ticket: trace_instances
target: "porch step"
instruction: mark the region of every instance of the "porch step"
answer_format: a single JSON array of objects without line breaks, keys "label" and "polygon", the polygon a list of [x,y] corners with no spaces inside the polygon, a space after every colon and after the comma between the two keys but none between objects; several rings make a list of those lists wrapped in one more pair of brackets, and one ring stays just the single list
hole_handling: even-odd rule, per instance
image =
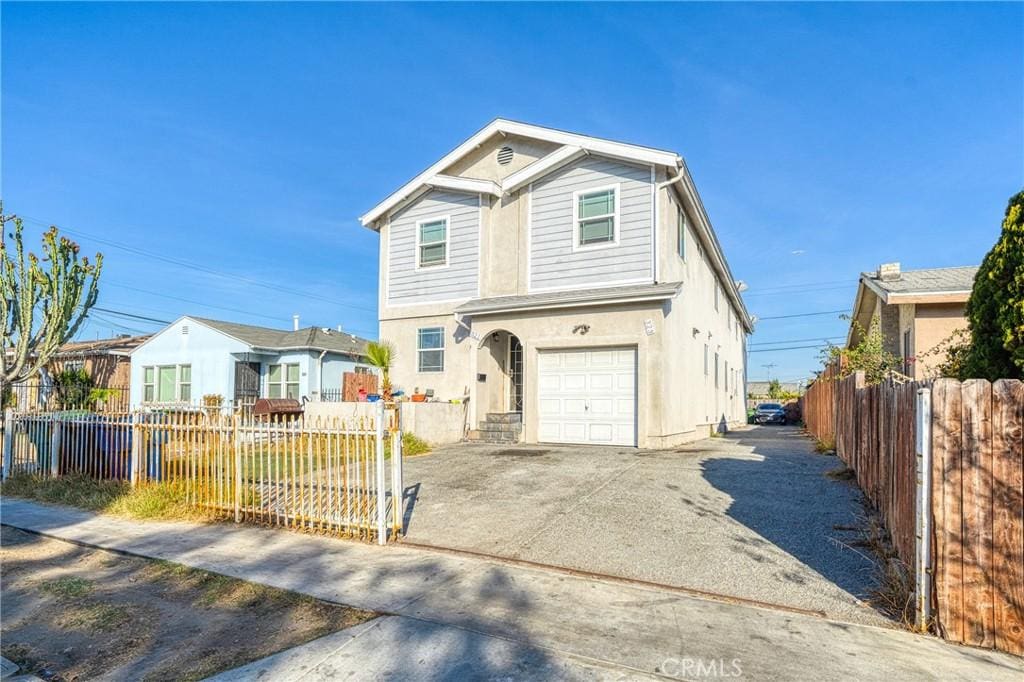
[{"label": "porch step", "polygon": [[522,424],[522,414],[518,412],[509,412],[505,413],[488,413],[485,418],[485,423],[518,424]]},{"label": "porch step", "polygon": [[484,421],[480,422],[477,429],[469,432],[467,440],[479,442],[502,443],[518,443],[522,429],[522,413],[510,412],[512,413],[491,413],[487,414]]}]

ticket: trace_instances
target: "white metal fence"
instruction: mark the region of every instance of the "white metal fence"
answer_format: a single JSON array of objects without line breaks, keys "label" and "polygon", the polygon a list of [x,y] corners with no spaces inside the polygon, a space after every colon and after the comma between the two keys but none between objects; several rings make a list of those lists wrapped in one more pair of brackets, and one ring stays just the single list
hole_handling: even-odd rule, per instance
[{"label": "white metal fence", "polygon": [[134,412],[118,414],[99,414],[79,412],[26,413],[6,411],[3,444],[3,479],[13,476],[59,477],[74,474],[100,480],[120,480],[135,486],[166,486],[176,499],[191,507],[230,518],[347,536],[383,543],[400,535],[403,527],[402,437],[397,413],[380,403],[373,416],[350,419],[259,419],[248,415],[213,412]]}]

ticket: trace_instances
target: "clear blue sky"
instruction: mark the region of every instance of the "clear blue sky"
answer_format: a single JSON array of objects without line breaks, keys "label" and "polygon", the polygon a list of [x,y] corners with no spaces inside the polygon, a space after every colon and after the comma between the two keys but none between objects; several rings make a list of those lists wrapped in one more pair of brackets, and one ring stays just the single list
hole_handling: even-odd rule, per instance
[{"label": "clear blue sky", "polygon": [[[344,327],[370,337],[376,330],[377,236],[359,226],[357,216],[497,115],[677,151],[686,157],[736,277],[748,281],[747,307],[761,317],[851,308],[857,273],[895,259],[908,268],[977,264],[996,238],[1006,199],[1024,184],[1024,6],[1017,4],[664,4],[654,5],[2,4],[2,192],[5,210],[73,229],[85,251],[106,253],[100,306],[165,320],[187,313],[286,328],[296,312],[305,323]],[[770,342],[843,337],[846,325],[834,315],[762,321],[751,341],[755,350]],[[791,380],[817,367],[816,350],[800,349],[751,354],[750,379],[771,375]],[[99,312],[82,334],[90,338],[126,329],[151,330],[157,325]]]}]

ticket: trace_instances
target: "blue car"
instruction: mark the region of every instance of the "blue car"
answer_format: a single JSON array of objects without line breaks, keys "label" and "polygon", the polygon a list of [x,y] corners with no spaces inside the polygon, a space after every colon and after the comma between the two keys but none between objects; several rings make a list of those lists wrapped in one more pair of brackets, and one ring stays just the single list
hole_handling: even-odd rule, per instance
[{"label": "blue car", "polygon": [[754,414],[754,421],[758,424],[776,424],[785,425],[787,420],[784,407],[778,403],[761,403],[757,408]]}]

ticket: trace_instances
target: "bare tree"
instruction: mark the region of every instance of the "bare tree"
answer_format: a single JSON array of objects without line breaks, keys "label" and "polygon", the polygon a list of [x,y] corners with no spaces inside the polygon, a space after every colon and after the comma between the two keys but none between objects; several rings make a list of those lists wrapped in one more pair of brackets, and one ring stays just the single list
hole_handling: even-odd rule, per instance
[{"label": "bare tree", "polygon": [[[50,227],[42,236],[42,258],[24,250],[22,220],[13,215],[3,215],[0,203],[0,231],[4,232],[0,246],[0,316],[4,324],[0,357],[0,395],[6,385],[32,376],[47,363],[60,346],[74,336],[97,299],[99,278],[103,262],[102,254],[97,253],[94,265],[87,257],[79,258],[79,246],[71,240],[59,235],[56,227]],[[8,232],[8,225],[13,223],[13,230]]]}]

